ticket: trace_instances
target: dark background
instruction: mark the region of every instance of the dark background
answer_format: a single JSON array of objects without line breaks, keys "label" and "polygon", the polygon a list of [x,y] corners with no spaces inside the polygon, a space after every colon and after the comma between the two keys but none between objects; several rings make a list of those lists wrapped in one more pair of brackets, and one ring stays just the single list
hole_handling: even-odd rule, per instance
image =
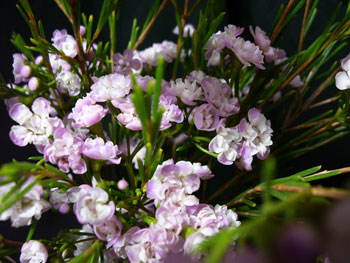
[{"label": "dark background", "polygon": [[[231,23],[245,28],[244,37],[250,39],[248,25],[259,26],[267,32],[281,3],[289,1],[265,0],[256,0],[234,1],[227,1],[226,9],[227,15],[220,29],[225,25]],[[0,71],[6,80],[13,80],[12,73],[12,54],[17,52],[10,42],[12,32],[20,33],[27,41],[30,37],[28,28],[15,6],[16,1],[5,0],[0,2],[0,31],[2,39],[0,43],[1,60]],[[291,170],[298,171],[322,164],[324,169],[333,169],[348,166],[350,157],[349,150],[349,139],[344,138],[330,145],[325,146],[312,153],[306,155],[293,163]],[[137,17],[141,25],[146,16],[151,4],[150,0],[130,0],[121,2],[122,10],[118,29],[117,48],[120,52],[127,46],[133,18]],[[0,139],[0,164],[8,162],[13,159],[24,160],[30,156],[37,155],[36,150],[30,146],[22,148],[14,145],[10,140],[8,134],[11,126],[15,124],[9,117],[2,101],[0,107],[1,120]],[[66,28],[71,35],[72,33],[70,25],[63,14],[56,6],[53,1],[43,0],[31,0],[31,5],[37,19],[41,19],[45,28],[47,39],[51,39],[53,30]],[[166,39],[175,41],[176,37],[171,33],[176,23],[172,5],[169,2],[153,27],[145,41],[139,49],[142,49],[151,45],[155,42],[160,42]],[[68,216],[50,213],[45,213],[39,223],[41,231],[37,231],[34,238],[47,238],[56,235],[59,229],[66,228],[73,226],[80,227],[77,223]],[[306,39],[306,44],[321,32],[339,1],[340,0],[322,0],[319,4],[319,10],[318,15],[310,33],[310,38]],[[298,16],[283,40],[281,47],[291,54],[297,50],[302,16]],[[0,233],[9,239],[23,239],[28,231],[26,227],[15,229],[10,228],[10,222],[0,222]],[[94,0],[81,1],[83,10],[88,14],[95,14],[95,21],[102,1]],[[345,186],[348,177],[344,175],[337,184]],[[332,94],[337,92],[336,87],[329,89]],[[346,56],[347,52],[343,52],[338,59]],[[195,25],[197,13],[192,21]],[[104,32],[103,37],[108,32]]]}]

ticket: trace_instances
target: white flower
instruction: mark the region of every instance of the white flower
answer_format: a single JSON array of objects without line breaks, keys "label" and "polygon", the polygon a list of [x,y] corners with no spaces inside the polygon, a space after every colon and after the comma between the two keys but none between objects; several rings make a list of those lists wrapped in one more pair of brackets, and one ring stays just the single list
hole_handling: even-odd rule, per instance
[{"label": "white flower", "polygon": [[341,71],[337,73],[335,77],[335,83],[336,87],[340,90],[343,90],[350,89],[350,77],[348,73],[344,71]]},{"label": "white flower", "polygon": [[[42,199],[43,190],[40,185],[34,185],[31,190],[26,193],[23,198],[19,200],[6,210],[0,215],[0,221],[4,221],[10,219],[12,223],[12,227],[17,227],[15,228],[31,225],[33,217],[38,220],[41,218],[41,214],[46,211],[51,207],[50,203]],[[0,187],[0,197],[7,193],[14,185],[13,181],[12,183],[5,185]],[[30,179],[21,187],[21,191],[33,181]]]},{"label": "white flower", "polygon": [[97,187],[95,188],[91,188],[89,192],[81,196],[78,201],[74,207],[74,211],[77,217],[78,221],[82,224],[98,224],[104,221],[109,219],[113,216],[115,208],[113,201],[108,202],[108,194],[102,189]]},{"label": "white flower", "polygon": [[56,117],[49,117],[49,115],[52,110],[50,104],[46,99],[39,97],[33,103],[31,107],[32,111],[25,105],[20,103],[16,103],[10,108],[9,113],[10,117],[20,125],[12,126],[10,133],[10,137],[14,144],[21,146],[25,146],[29,143],[32,143],[37,146],[45,146],[49,144],[49,136],[52,135],[55,129],[63,125],[62,121]]},{"label": "white flower", "polygon": [[191,82],[188,80],[176,79],[175,81],[171,81],[169,84],[164,87],[165,91],[170,95],[178,97],[187,105],[194,105],[196,104],[195,100],[204,100],[204,95],[202,90],[201,87],[199,87],[195,81]]},{"label": "white flower", "polygon": [[80,81],[77,75],[69,71],[62,71],[57,75],[56,80],[57,81],[59,85],[58,86],[59,90],[64,93],[67,93],[67,91],[70,96],[75,96],[79,94],[80,92]]},{"label": "white flower", "polygon": [[21,249],[20,262],[23,263],[44,263],[46,262],[48,257],[48,253],[46,249],[43,244],[38,241],[34,240],[30,240],[29,242],[23,244],[22,248]]}]

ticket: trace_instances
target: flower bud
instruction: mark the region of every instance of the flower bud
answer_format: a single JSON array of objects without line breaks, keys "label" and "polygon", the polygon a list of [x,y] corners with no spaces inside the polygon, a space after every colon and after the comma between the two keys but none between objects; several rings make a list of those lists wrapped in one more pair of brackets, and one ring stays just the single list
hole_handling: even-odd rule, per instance
[{"label": "flower bud", "polygon": [[40,65],[43,61],[43,57],[42,56],[38,56],[37,58],[36,56],[35,63],[36,65]]},{"label": "flower bud", "polygon": [[83,36],[85,35],[86,31],[85,27],[81,25],[80,28],[80,35]]},{"label": "flower bud", "polygon": [[119,180],[117,185],[119,190],[125,190],[127,188],[128,184],[128,182],[126,180],[122,179],[123,180]]},{"label": "flower bud", "polygon": [[23,78],[29,78],[30,74],[31,74],[31,70],[29,66],[28,65],[24,65],[21,70],[20,74],[21,74]]},{"label": "flower bud", "polygon": [[62,214],[67,214],[69,212],[70,208],[71,207],[67,204],[66,203],[62,204],[59,208],[59,212]]},{"label": "flower bud", "polygon": [[31,91],[36,91],[38,89],[39,85],[39,81],[36,77],[32,77],[32,79],[31,77],[28,83],[28,86]]}]

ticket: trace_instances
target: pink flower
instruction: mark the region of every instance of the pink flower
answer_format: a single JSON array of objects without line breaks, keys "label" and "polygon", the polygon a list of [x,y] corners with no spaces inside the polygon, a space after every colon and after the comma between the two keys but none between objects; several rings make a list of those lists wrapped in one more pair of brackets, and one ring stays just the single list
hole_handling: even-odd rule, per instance
[{"label": "pink flower", "polygon": [[9,110],[9,114],[12,119],[21,125],[16,125],[11,127],[10,136],[11,140],[18,146],[26,146],[27,144],[32,143],[39,148],[41,148],[49,144],[50,141],[49,138],[57,128],[63,127],[62,121],[56,117],[52,117],[48,116],[53,112],[53,108],[50,105],[49,101],[40,97],[35,99],[31,107],[32,111],[25,105],[21,103],[16,103],[11,106]]},{"label": "pink flower", "polygon": [[113,61],[116,65],[115,64],[114,70],[116,73],[123,74],[128,74],[133,71],[140,71],[142,68],[142,63],[141,59],[136,56],[132,50],[127,49],[125,50],[124,51],[122,56],[120,53],[113,54]]},{"label": "pink flower", "polygon": [[195,107],[191,113],[190,118],[189,120],[193,120],[195,125],[198,130],[211,131],[216,130],[216,129],[219,124],[219,113],[217,109],[213,106],[209,104],[203,104],[198,107]]},{"label": "pink flower", "polygon": [[232,44],[232,49],[236,56],[244,66],[251,66],[251,63],[255,65],[257,68],[262,69],[266,69],[263,65],[264,61],[264,57],[261,50],[259,49],[260,48],[249,41],[245,41],[244,39],[239,37]]},{"label": "pink flower", "polygon": [[75,137],[65,128],[59,128],[53,133],[54,140],[52,143],[44,148],[44,155],[45,161],[49,161],[53,164],[57,164],[60,170],[68,174],[70,168],[75,174],[81,174],[85,173],[87,169],[84,161],[81,155],[81,150],[83,142],[80,137]]},{"label": "pink flower", "polygon": [[103,160],[107,160],[115,164],[119,164],[121,159],[122,158],[116,158],[117,156],[120,152],[117,145],[112,145],[114,144],[110,141],[104,142],[102,138],[98,137],[94,139],[90,138],[86,139],[82,147],[82,154],[83,154],[88,157],[94,159]]},{"label": "pink flower", "polygon": [[96,235],[100,240],[109,242],[108,247],[110,247],[111,246],[110,241],[111,241],[119,237],[121,233],[122,228],[122,224],[116,216],[112,216],[110,219],[106,220],[99,224],[96,224],[93,226],[94,232]]},{"label": "pink flower", "polygon": [[22,71],[23,67],[25,67],[25,63],[24,62],[28,59],[22,54],[17,53],[13,54],[13,65],[12,63],[13,68],[14,82],[17,84],[21,82],[25,82],[27,81],[27,77],[25,76],[23,76]]},{"label": "pink flower", "polygon": [[98,102],[112,101],[117,101],[123,98],[128,95],[131,89],[132,85],[131,79],[129,76],[125,76],[120,74],[115,73],[99,77],[91,87],[90,97],[94,100]]},{"label": "pink flower", "polygon": [[232,90],[227,83],[213,77],[207,77],[202,80],[201,84],[205,92],[205,97],[208,103],[212,105],[217,109],[220,116],[225,117],[238,113],[240,109],[239,103],[237,98],[231,98],[232,94]]},{"label": "pink flower", "polygon": [[68,119],[72,119],[76,122],[71,125],[75,128],[85,127],[89,127],[102,120],[102,119],[105,115],[107,111],[101,105],[95,104],[95,101],[89,97],[84,97],[83,99],[79,99],[76,103],[74,108],[73,108],[71,113],[68,115]]},{"label": "pink flower", "polygon": [[165,93],[174,96],[179,97],[184,104],[189,105],[195,105],[197,100],[204,100],[203,92],[200,86],[194,81],[192,81],[192,82],[187,79],[183,80],[181,79],[177,79],[174,81],[172,81],[166,85],[164,85],[163,89]]}]

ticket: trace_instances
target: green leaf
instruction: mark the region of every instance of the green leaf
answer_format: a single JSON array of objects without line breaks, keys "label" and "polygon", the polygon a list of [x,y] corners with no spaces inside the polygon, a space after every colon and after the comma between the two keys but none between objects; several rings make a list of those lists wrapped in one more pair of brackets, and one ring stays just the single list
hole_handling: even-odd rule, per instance
[{"label": "green leaf", "polygon": [[35,58],[33,54],[29,49],[25,48],[27,45],[23,39],[21,35],[14,33],[13,34],[11,40],[12,44],[14,44],[18,50],[26,56],[29,60],[34,61],[35,59]]},{"label": "green leaf", "polygon": [[321,164],[320,166],[316,166],[305,170],[292,175],[290,176],[295,177],[304,177],[308,175],[312,174],[318,171],[322,168]]},{"label": "green leaf", "polygon": [[311,175],[304,177],[304,180],[307,182],[323,179],[328,178],[333,176],[338,175],[342,173],[341,171],[336,171],[326,172],[325,170],[325,173],[321,173],[317,175]]},{"label": "green leaf", "polygon": [[197,143],[195,142],[194,144],[198,149],[204,153],[217,159],[218,155],[218,154],[210,152]]},{"label": "green leaf", "polygon": [[117,6],[118,4],[118,0],[104,0],[100,13],[97,25],[97,27],[96,31],[99,32],[101,31],[104,25],[107,21],[110,15]]},{"label": "green leaf", "polygon": [[151,20],[156,14],[158,11],[161,4],[164,0],[154,0],[151,8],[147,16],[142,28],[141,33],[145,31],[146,28]]},{"label": "green leaf", "polygon": [[130,39],[128,45],[128,49],[132,49],[134,46],[136,42],[137,37],[139,28],[137,25],[137,21],[136,17],[133,21],[133,23],[131,33]]},{"label": "green leaf", "polygon": [[272,178],[276,177],[277,167],[277,163],[275,158],[271,157],[267,158],[262,164],[261,177],[265,185],[264,192],[264,202],[266,203],[270,202],[270,201],[271,191],[270,193],[271,182]]},{"label": "green leaf", "polygon": [[161,88],[164,72],[164,61],[163,57],[160,57],[158,60],[155,77],[156,77],[156,81],[154,90],[153,107],[153,121],[157,121],[158,115],[159,100],[161,92]]}]

